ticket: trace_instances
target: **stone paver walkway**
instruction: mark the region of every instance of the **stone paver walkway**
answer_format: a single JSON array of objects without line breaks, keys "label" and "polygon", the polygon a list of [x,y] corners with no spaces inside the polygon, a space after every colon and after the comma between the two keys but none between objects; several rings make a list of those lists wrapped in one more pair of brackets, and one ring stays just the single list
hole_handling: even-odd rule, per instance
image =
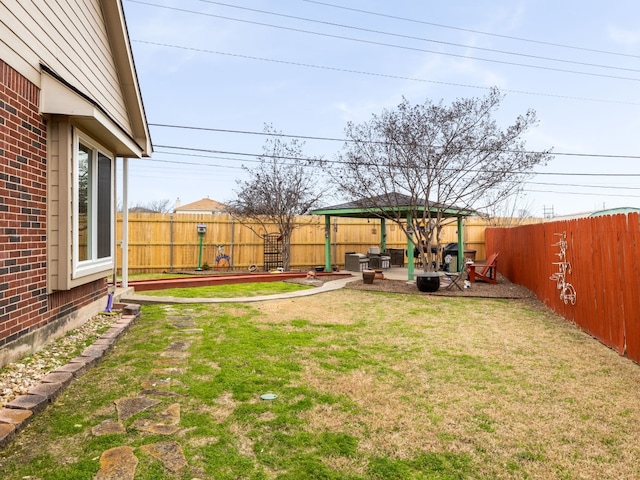
[{"label": "stone paver walkway", "polygon": [[[169,318],[176,332],[169,338],[169,344],[154,362],[158,368],[153,368],[152,373],[162,378],[141,381],[141,391],[138,396],[122,398],[115,401],[115,413],[117,419],[107,420],[92,430],[93,435],[100,435],[112,433],[127,433],[122,422],[156,406],[163,401],[153,397],[166,398],[178,395],[171,391],[172,382],[170,377],[181,374],[189,356],[188,349],[194,339],[201,331],[191,318],[182,316]],[[178,473],[188,465],[186,458],[180,445],[174,441],[145,444],[135,449],[126,446],[109,449],[102,453],[100,460],[100,469],[96,478],[102,480],[133,480],[138,462],[136,454],[138,451],[148,455],[161,463],[165,469],[173,473]],[[161,411],[149,417],[135,419],[130,428],[152,435],[164,435],[170,437],[180,432],[180,403],[172,403]]]}]

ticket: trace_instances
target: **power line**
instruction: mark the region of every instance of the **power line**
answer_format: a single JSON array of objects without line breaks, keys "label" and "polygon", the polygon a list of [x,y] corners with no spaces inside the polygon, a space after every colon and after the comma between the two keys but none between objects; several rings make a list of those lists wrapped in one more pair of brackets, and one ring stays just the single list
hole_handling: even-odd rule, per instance
[{"label": "power line", "polygon": [[628,190],[640,190],[640,186],[638,187],[624,186],[614,185],[616,186],[608,185],[579,184],[561,183],[546,182],[542,182],[524,181],[528,185],[535,185],[556,186],[571,187],[590,188],[605,189]]},{"label": "power line", "polygon": [[[147,162],[152,161],[150,162],[166,163],[186,165],[192,165],[200,167],[204,166],[207,167],[225,168],[234,169],[242,169],[242,167],[209,163],[203,164],[204,163],[192,162],[178,161],[166,160],[152,158],[145,161]],[[178,153],[162,152],[158,152],[160,153],[179,155]],[[207,157],[210,158],[215,158],[219,159],[224,157]],[[229,160],[237,160],[239,159],[227,158]],[[198,156],[196,155],[191,155],[188,156]],[[182,154],[183,155],[187,154]]]},{"label": "power line", "polygon": [[[601,193],[575,192],[565,191],[541,190],[537,190],[525,189],[524,192],[535,193],[541,193],[564,194],[570,195],[591,196],[602,196],[605,194]],[[640,198],[640,195],[620,194],[606,194],[606,196],[611,197],[634,198]]]},{"label": "power line", "polygon": [[[219,153],[242,156],[253,157],[257,159],[254,160],[226,157],[230,160],[237,161],[244,161],[258,163],[261,161],[256,158],[278,158],[286,160],[303,161],[310,162],[319,160],[317,158],[297,157],[291,157],[275,156],[264,154],[240,152],[232,152],[190,147],[162,145],[155,145],[159,148],[165,148],[178,150],[182,150],[190,152]],[[578,172],[574,173],[568,172],[529,172],[533,175],[558,176],[571,176],[598,177],[625,178],[640,177],[640,174],[626,173],[617,174],[615,173],[592,173]],[[336,164],[347,163],[347,162],[335,160],[323,160],[323,162]],[[194,156],[192,153],[186,154],[167,152],[160,152],[172,155],[183,155]],[[629,157],[625,156],[619,158],[633,158],[640,159],[640,157]],[[578,154],[585,156],[591,156],[588,154]],[[208,156],[200,155],[205,158]],[[219,157],[210,157],[213,158],[221,158]],[[469,169],[470,172],[475,170]],[[498,173],[506,173],[504,172],[495,172]]]},{"label": "power line", "polygon": [[589,48],[557,43],[500,34],[465,28],[430,22],[409,18],[397,16],[364,10],[342,6],[314,0],[302,0],[302,1],[330,7],[340,9],[376,16],[425,25],[434,26],[441,28],[449,29],[466,32],[524,42],[550,46],[581,51],[632,58],[640,58],[639,55],[630,54]]},{"label": "power line", "polygon": [[[628,68],[562,59],[488,48],[434,39],[372,29],[332,22],[257,9],[209,0],[198,0],[202,3],[212,4],[267,15],[342,28],[387,36],[438,44],[507,55],[517,56],[534,59],[593,67],[616,70],[635,72],[640,72],[638,69]],[[321,35],[325,34],[294,29],[292,28],[249,21],[200,12],[178,9],[177,10],[191,13],[216,17],[241,22],[246,22],[259,25]],[[173,9],[173,7],[168,7],[149,3],[138,0],[128,0],[134,3],[156,6],[163,8]],[[388,46],[397,47],[394,45],[382,44]],[[348,38],[348,40],[358,40],[352,39]]]},{"label": "power line", "polygon": [[[525,181],[524,184],[528,185],[551,186],[576,187],[580,188],[601,189],[632,190],[640,190],[640,187],[636,187],[615,185],[602,185],[584,184],[543,182]],[[224,168],[236,170],[244,170],[243,167],[238,166],[173,160],[155,159],[148,159],[147,162],[154,162],[179,165],[197,166],[198,168],[207,167]],[[163,152],[158,152],[170,155],[174,155],[193,156],[201,158],[225,158],[232,161],[240,161],[241,159],[227,157],[219,157],[181,153]],[[547,172],[543,172],[535,175],[542,175],[553,176],[558,175],[571,176],[579,174]],[[629,177],[631,176],[640,177],[640,174],[609,174],[609,176],[622,177]],[[543,193],[566,193],[546,190],[527,190],[533,192],[535,191]],[[182,170],[183,177],[189,178],[193,178],[193,175],[187,173]],[[584,176],[601,177],[603,174],[587,174]],[[617,195],[606,193],[601,193],[601,195],[616,196],[629,196],[627,195]],[[250,160],[242,159],[243,161],[259,163],[259,160]],[[165,176],[151,175],[154,178],[168,178]],[[198,172],[198,176],[202,177],[202,172]],[[149,172],[144,169],[146,177]],[[583,193],[588,195],[596,195],[592,193]],[[210,174],[206,174],[210,179]],[[582,193],[574,192],[576,194],[582,194]],[[131,171],[135,171],[134,167]]]},{"label": "power line", "polygon": [[[533,65],[509,61],[485,58],[447,52],[442,52],[414,47],[390,44],[376,41],[360,39],[339,35],[317,32],[301,29],[276,25],[213,14],[154,4],[137,0],[128,0],[131,2],[187,13],[205,16],[254,25],[262,26],[301,33],[374,45],[432,54],[499,64],[544,70],[565,73],[620,80],[639,82],[640,78],[625,77],[614,75],[565,69],[547,66],[537,65]],[[638,72],[638,70],[608,66],[561,60],[546,58],[546,60],[559,61],[603,68],[617,69]],[[350,28],[343,25],[336,25],[345,28]],[[498,52],[505,54],[509,52]]]},{"label": "power line", "polygon": [[[310,140],[330,141],[339,142],[354,142],[356,140],[331,137],[308,136],[302,135],[291,135],[279,133],[238,130],[224,129],[190,126],[153,123],[148,123],[149,126],[180,129],[207,131],[226,133],[242,134],[264,136],[270,136]],[[557,156],[568,156],[598,158],[625,159],[640,159],[640,155],[624,155],[602,154],[594,154],[574,152],[553,152],[552,155]],[[378,141],[359,141],[359,143],[390,145],[390,142]],[[535,151],[520,151],[512,153],[544,153]],[[249,156],[254,154],[245,154]]]},{"label": "power line", "polygon": [[[583,188],[602,189],[631,190],[640,190],[640,186],[638,187],[615,185],[604,185],[584,184],[564,183],[526,181],[521,183],[529,185],[552,186],[575,187]],[[195,166],[199,168],[205,167],[214,168],[224,168],[234,170],[244,170],[241,166],[224,165],[209,163],[203,163],[183,161],[158,159],[150,159],[146,161],[149,161],[168,164]],[[148,168],[140,166],[139,170],[148,173]],[[185,176],[191,178],[192,174],[186,174],[184,170],[180,168],[180,173],[185,173]],[[208,176],[212,174],[204,172],[198,172],[199,175],[205,174]],[[131,171],[137,171],[136,167],[130,167]],[[228,160],[237,161],[240,159],[228,158]],[[172,155],[193,155],[176,153]],[[206,156],[198,155],[198,157],[209,158]],[[554,175],[552,172],[544,175]],[[165,153],[169,155],[173,154],[169,152]],[[590,176],[598,176],[596,173]],[[629,176],[625,174],[620,176]],[[221,158],[219,157],[210,157],[213,158]],[[167,178],[165,177],[157,177],[160,178]]]},{"label": "power line", "polygon": [[[309,68],[331,71],[400,80],[404,80],[441,85],[469,88],[480,90],[491,90],[492,87],[441,81],[431,80],[387,74],[367,72],[358,70],[348,69],[281,60],[218,51],[192,47],[188,47],[158,42],[134,39],[132,42],[196,52],[212,54],[252,60]],[[597,99],[564,95],[508,89],[501,89],[501,91],[510,93],[572,100],[639,106],[640,102],[634,102]]]}]

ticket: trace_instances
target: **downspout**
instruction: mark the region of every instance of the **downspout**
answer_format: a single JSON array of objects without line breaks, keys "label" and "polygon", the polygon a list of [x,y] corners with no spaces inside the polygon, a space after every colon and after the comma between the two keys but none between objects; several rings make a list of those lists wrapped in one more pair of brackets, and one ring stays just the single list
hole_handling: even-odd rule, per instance
[{"label": "downspout", "polygon": [[117,231],[117,222],[118,224],[117,215],[118,213],[117,210],[117,161],[116,159],[114,169],[114,181],[112,207],[111,205],[112,213],[114,233],[114,239],[115,241],[112,247],[114,257],[112,273],[113,278],[112,287],[114,293],[117,287],[117,250],[118,246]]},{"label": "downspout", "polygon": [[123,158],[123,206],[122,229],[122,288],[128,288],[128,158]]}]

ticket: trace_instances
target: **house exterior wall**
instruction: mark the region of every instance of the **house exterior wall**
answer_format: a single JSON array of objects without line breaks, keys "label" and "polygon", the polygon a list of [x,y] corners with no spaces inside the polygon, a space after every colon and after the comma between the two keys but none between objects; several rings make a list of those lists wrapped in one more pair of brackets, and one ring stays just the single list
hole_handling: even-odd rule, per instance
[{"label": "house exterior wall", "polygon": [[24,354],[30,353],[47,341],[77,326],[99,310],[100,302],[108,293],[105,277],[65,291],[49,291],[47,284],[47,230],[48,208],[47,191],[48,187],[47,168],[47,126],[39,111],[39,91],[36,85],[0,59],[0,366]]},{"label": "house exterior wall", "polygon": [[[45,64],[77,89],[95,101],[121,126],[131,132],[130,120],[123,94],[126,85],[121,85],[105,21],[101,0],[85,0],[71,4],[64,0],[38,1],[14,1],[0,2],[0,49],[3,53],[3,60],[13,66],[37,87],[41,87],[40,63]],[[105,4],[115,4],[115,0],[104,0]]]},{"label": "house exterior wall", "polygon": [[[115,227],[115,157],[140,158],[150,155],[152,148],[130,46],[121,0],[85,0],[78,2],[63,0],[8,0],[0,2],[0,367],[80,325],[105,307],[107,299],[107,277],[112,271],[116,247],[107,248]],[[111,203],[111,216],[105,215]]]}]

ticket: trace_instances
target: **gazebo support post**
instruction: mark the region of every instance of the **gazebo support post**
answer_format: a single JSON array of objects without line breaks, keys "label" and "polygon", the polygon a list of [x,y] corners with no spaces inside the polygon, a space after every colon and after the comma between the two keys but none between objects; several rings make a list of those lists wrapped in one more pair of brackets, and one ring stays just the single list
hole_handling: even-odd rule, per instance
[{"label": "gazebo support post", "polygon": [[457,219],[458,247],[457,264],[457,272],[462,272],[464,267],[464,232],[463,217],[459,216],[458,215]]},{"label": "gazebo support post", "polygon": [[381,218],[381,243],[380,241],[381,247],[381,253],[386,251],[386,220],[385,218]]},{"label": "gazebo support post", "polygon": [[[331,257],[331,215],[325,215],[325,272],[332,272]],[[334,260],[337,266],[337,259]]]},{"label": "gazebo support post", "polygon": [[406,217],[407,225],[407,260],[408,280],[414,280],[414,254],[413,256],[415,246],[412,239],[413,232],[412,217],[409,212]]}]

